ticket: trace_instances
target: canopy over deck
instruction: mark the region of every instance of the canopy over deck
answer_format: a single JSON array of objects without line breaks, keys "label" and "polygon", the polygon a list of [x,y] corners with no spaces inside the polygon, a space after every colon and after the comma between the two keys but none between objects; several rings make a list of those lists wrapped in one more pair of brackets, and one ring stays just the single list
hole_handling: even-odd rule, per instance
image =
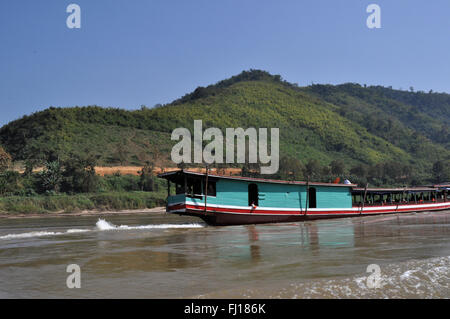
[{"label": "canopy over deck", "polygon": [[450,190],[450,183],[445,183],[443,184],[438,184],[431,186],[433,187],[440,188],[438,189],[444,190],[448,190],[446,191]]}]

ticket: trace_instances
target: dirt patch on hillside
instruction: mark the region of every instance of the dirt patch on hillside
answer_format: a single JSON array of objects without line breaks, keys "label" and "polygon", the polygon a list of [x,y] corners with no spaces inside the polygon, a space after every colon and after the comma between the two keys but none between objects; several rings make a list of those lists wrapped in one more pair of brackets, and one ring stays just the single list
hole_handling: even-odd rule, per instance
[{"label": "dirt patch on hillside", "polygon": [[[95,169],[96,173],[101,176],[117,174],[118,173],[121,175],[133,175],[138,176],[143,167],[141,166],[113,166],[109,167],[103,166],[96,166]],[[209,173],[217,175],[234,176],[242,174],[240,168],[228,168],[222,169],[210,168]],[[179,170],[179,168],[175,167],[167,167],[163,168],[157,167],[153,170],[155,174]],[[186,170],[202,173],[206,172],[206,168],[186,168]],[[43,167],[33,169],[33,172],[38,172],[43,170]],[[14,169],[22,174],[25,171],[22,169]]]},{"label": "dirt patch on hillside", "polygon": [[[95,169],[97,174],[103,176],[107,175],[111,175],[119,173],[122,175],[139,175],[142,168],[141,166],[125,166],[103,167],[95,167]],[[212,168],[208,171],[212,174],[223,175],[241,175],[241,168],[234,168],[220,169]],[[164,172],[167,172],[179,170],[179,168],[175,167],[167,167],[165,168],[156,168],[152,171],[157,174]],[[206,172],[206,168],[187,168],[187,170],[202,173]]]}]

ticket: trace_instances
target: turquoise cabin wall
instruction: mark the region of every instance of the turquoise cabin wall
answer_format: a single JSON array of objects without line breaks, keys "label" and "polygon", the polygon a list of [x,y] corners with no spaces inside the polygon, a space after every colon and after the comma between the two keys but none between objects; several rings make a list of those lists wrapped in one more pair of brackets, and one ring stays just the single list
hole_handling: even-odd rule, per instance
[{"label": "turquoise cabin wall", "polygon": [[317,193],[317,208],[352,208],[352,199],[350,189],[351,188],[343,187],[316,186],[315,186]]},{"label": "turquoise cabin wall", "polygon": [[[273,207],[284,208],[305,209],[306,205],[306,198],[307,194],[305,185],[266,183],[261,183],[255,182],[258,186],[259,198],[259,207]],[[217,193],[217,197],[208,196],[208,203],[215,204],[242,206],[248,206],[248,185],[253,183],[248,181],[230,180],[223,179],[217,181],[216,187]],[[351,193],[349,187],[314,186],[317,191],[317,208],[352,208],[352,203]]]},{"label": "turquoise cabin wall", "polygon": [[218,204],[226,205],[243,206],[248,206],[248,185],[249,183],[245,181],[241,181],[231,180],[221,179],[223,180],[218,180],[216,185],[217,197]]},{"label": "turquoise cabin wall", "polygon": [[[307,194],[305,185],[268,183],[254,183],[247,181],[220,179],[216,181],[216,196],[208,196],[207,203],[210,204],[240,206],[248,206],[248,184],[257,184],[259,196],[259,207],[267,207],[288,208],[304,210],[306,206],[306,200]],[[310,186],[316,188],[316,198],[317,208],[352,208],[352,201],[350,187],[316,186]],[[182,202],[186,199],[184,194],[170,196],[168,199],[168,204]],[[200,205],[204,205],[204,198],[188,198],[189,201]]]},{"label": "turquoise cabin wall", "polygon": [[304,209],[306,206],[306,186],[298,185],[290,184],[292,185],[275,184],[265,183],[258,184],[258,189],[260,196],[259,206],[264,207],[272,207],[287,208]]}]

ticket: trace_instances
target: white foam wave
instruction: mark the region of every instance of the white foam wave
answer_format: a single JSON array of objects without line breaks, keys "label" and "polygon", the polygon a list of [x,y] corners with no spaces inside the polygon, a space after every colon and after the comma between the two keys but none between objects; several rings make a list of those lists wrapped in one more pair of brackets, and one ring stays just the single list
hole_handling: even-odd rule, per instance
[{"label": "white foam wave", "polygon": [[422,260],[413,260],[396,264],[384,265],[381,266],[381,285],[380,289],[367,287],[367,277],[358,276],[342,279],[322,280],[299,284],[296,290],[301,287],[303,294],[302,298],[321,298],[325,297],[334,298],[345,298],[349,297],[354,298],[437,298],[448,297],[448,293],[450,286],[450,279],[449,275],[450,267],[450,256],[438,257]]},{"label": "white foam wave", "polygon": [[147,225],[133,226],[123,225],[117,226],[103,219],[99,219],[96,224],[96,229],[70,229],[66,231],[62,232],[42,231],[36,231],[24,233],[13,234],[9,234],[2,236],[0,236],[0,240],[16,239],[31,238],[36,237],[57,236],[61,235],[78,233],[89,232],[95,230],[99,231],[116,230],[128,230],[151,229],[166,229],[189,228],[201,228],[205,225],[195,223],[187,224],[153,224]]},{"label": "white foam wave", "polygon": [[117,226],[103,219],[99,219],[96,224],[97,229],[102,231],[107,230],[128,230],[151,229],[168,229],[191,228],[202,228],[205,226],[197,223],[181,224],[153,224],[147,225],[133,226],[123,225]]},{"label": "white foam wave", "polygon": [[105,230],[112,230],[117,228],[117,226],[116,226],[111,223],[110,223],[103,219],[99,219],[96,224],[97,229],[102,231]]},{"label": "white foam wave", "polygon": [[92,231],[88,229],[70,229],[66,231],[68,232],[66,233],[79,233]]},{"label": "white foam wave", "polygon": [[27,238],[40,237],[51,236],[55,236],[73,233],[75,233],[86,232],[90,230],[76,229],[70,229],[64,232],[56,232],[42,231],[38,231],[23,233],[13,234],[9,234],[2,236],[0,236],[0,239],[20,239]]}]

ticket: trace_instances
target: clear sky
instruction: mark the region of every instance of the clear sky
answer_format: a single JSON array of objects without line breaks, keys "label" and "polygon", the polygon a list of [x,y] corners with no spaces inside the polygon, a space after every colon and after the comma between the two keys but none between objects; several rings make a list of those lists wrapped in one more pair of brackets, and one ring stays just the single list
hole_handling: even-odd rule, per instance
[{"label": "clear sky", "polygon": [[[152,106],[158,103],[167,103],[193,90],[198,86],[205,86],[252,68],[266,70],[302,86],[313,83],[332,83],[356,82],[361,84],[392,86],[396,88],[444,92],[450,92],[450,0],[421,1],[415,0],[304,0],[282,1],[252,0],[62,0],[0,0],[0,126],[27,114],[53,106],[97,105],[136,109],[143,105]],[[377,3],[381,9],[381,29],[369,29],[366,24],[368,4]],[[66,8],[73,2],[81,7],[81,29],[68,29]]]}]

